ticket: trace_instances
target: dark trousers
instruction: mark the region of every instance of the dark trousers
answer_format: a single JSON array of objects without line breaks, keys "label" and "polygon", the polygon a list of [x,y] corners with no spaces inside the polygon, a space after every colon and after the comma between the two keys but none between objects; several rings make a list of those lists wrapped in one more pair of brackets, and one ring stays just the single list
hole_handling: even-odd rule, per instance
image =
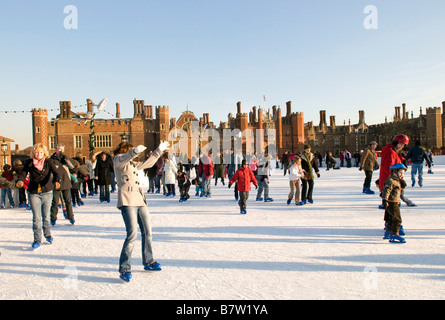
[{"label": "dark trousers", "polygon": [[167,184],[166,187],[167,185],[167,189],[168,193],[176,194],[175,193],[175,184]]},{"label": "dark trousers", "polygon": [[301,197],[301,201],[310,200],[312,200],[312,196],[314,181],[313,179],[308,180],[302,179],[302,186]]},{"label": "dark trousers", "polygon": [[190,185],[185,185],[181,187],[180,188],[180,197],[183,198],[184,198],[184,197],[188,199],[189,197],[189,193]]},{"label": "dark trousers", "polygon": [[373,171],[365,171],[365,178],[364,185],[362,185],[366,188],[370,188],[371,186],[372,177]]},{"label": "dark trousers", "polygon": [[393,235],[397,235],[399,234],[399,230],[402,223],[401,213],[400,212],[400,207],[399,203],[388,202],[387,206],[385,210],[386,231],[391,233]]},{"label": "dark trousers", "polygon": [[82,194],[85,194],[86,196],[87,192],[87,185],[88,185],[87,181],[83,181],[81,182],[82,188]]},{"label": "dark trousers", "polygon": [[26,204],[26,191],[23,187],[18,189],[19,197],[19,204]]},{"label": "dark trousers", "polygon": [[75,188],[71,188],[71,193],[72,203],[75,204],[77,203],[78,204],[82,202],[80,195],[80,193],[79,189]]},{"label": "dark trousers", "polygon": [[[234,193],[234,197],[237,198],[239,197],[238,187],[237,186],[237,182],[235,182]],[[230,175],[229,178],[229,182],[233,176],[234,175]]]},{"label": "dark trousers", "polygon": [[51,221],[56,221],[57,219],[58,208],[59,200],[62,199],[65,205],[67,215],[69,220],[75,219],[74,218],[72,204],[71,192],[71,188],[66,190],[53,190],[53,197],[51,207]]},{"label": "dark trousers", "polygon": [[246,202],[248,198],[249,194],[249,191],[239,191],[239,198],[238,205],[239,203],[240,210],[246,210]]}]

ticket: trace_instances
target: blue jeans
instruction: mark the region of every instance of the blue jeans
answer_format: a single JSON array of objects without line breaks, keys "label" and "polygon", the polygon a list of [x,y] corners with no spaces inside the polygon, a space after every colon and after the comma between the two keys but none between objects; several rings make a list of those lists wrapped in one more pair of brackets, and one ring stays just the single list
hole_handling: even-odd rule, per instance
[{"label": "blue jeans", "polygon": [[151,265],[154,261],[152,251],[152,241],[151,224],[148,207],[144,206],[139,207],[131,206],[123,206],[121,209],[121,213],[125,224],[127,235],[121,253],[119,263],[119,272],[131,272],[131,257],[134,246],[134,242],[136,241],[139,227],[141,231],[142,251],[143,266]]},{"label": "blue jeans", "polygon": [[6,195],[8,195],[8,199],[11,206],[12,207],[14,207],[14,201],[12,195],[12,189],[8,188],[2,188],[1,191],[1,206],[4,207],[6,203]]},{"label": "blue jeans", "polygon": [[43,231],[45,239],[51,235],[50,228],[50,222],[51,206],[54,192],[50,191],[45,193],[29,194],[29,201],[31,206],[33,217],[33,225],[34,241],[42,241],[42,223],[43,225]]},{"label": "blue jeans", "polygon": [[414,162],[413,164],[412,162],[411,174],[412,184],[414,185],[416,181],[415,176],[416,178],[416,174],[418,174],[418,180],[419,186],[422,186],[423,184],[423,163],[421,162]]},{"label": "blue jeans", "polygon": [[105,201],[109,202],[110,200],[110,189],[109,185],[99,185],[100,197],[100,201]]},{"label": "blue jeans", "polygon": [[269,185],[266,178],[265,177],[262,181],[258,181],[258,185],[257,198],[260,198],[263,191],[264,189],[264,199],[270,198],[269,197]]},{"label": "blue jeans", "polygon": [[202,174],[202,181],[203,191],[204,195],[211,195],[211,191],[210,187],[211,177],[208,178],[210,179],[206,179],[205,174]]}]

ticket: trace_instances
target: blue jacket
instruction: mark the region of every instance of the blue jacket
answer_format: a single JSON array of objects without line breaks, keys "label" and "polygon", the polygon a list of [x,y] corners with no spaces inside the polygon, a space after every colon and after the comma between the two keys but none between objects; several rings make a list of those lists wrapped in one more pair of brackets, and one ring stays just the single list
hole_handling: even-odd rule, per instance
[{"label": "blue jacket", "polygon": [[414,146],[416,147],[411,148],[405,158],[407,160],[411,159],[412,163],[423,163],[424,160],[426,160],[428,164],[428,166],[431,166],[431,162],[429,158],[428,158],[424,149],[419,146]]}]

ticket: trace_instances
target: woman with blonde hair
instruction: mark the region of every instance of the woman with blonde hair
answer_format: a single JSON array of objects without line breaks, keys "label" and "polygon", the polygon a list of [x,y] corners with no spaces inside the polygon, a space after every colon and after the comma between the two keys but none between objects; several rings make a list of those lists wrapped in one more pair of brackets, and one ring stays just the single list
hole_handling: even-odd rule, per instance
[{"label": "woman with blonde hair", "polygon": [[156,164],[158,159],[169,146],[169,142],[161,142],[158,148],[154,150],[151,156],[143,162],[137,162],[133,160],[145,151],[146,147],[141,145],[134,148],[129,142],[121,142],[114,151],[114,157],[113,162],[116,181],[118,185],[118,193],[117,208],[120,209],[125,224],[127,235],[120,255],[119,266],[120,278],[128,283],[131,278],[131,256],[138,233],[138,224],[141,231],[142,251],[142,257],[144,269],[150,271],[157,271],[161,270],[160,264],[153,260],[152,247],[151,223],[145,195],[138,176],[138,171],[149,168]]},{"label": "woman with blonde hair", "polygon": [[33,216],[33,225],[34,241],[32,245],[32,249],[36,249],[40,246],[42,239],[42,226],[44,237],[50,243],[54,242],[50,231],[50,212],[53,195],[53,189],[60,189],[60,180],[58,171],[53,160],[48,158],[48,151],[45,145],[40,143],[33,146],[30,154],[30,158],[24,162],[22,171],[20,172],[16,185],[19,189],[23,186],[23,182],[29,172],[29,181],[27,190]]}]

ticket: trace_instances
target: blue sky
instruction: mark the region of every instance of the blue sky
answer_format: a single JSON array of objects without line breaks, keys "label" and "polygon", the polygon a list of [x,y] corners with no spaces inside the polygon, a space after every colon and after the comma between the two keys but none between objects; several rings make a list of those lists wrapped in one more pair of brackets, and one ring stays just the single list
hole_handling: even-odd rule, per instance
[{"label": "blue sky", "polygon": [[[236,110],[236,102],[241,100],[244,113],[254,106],[271,107],[278,104],[284,110],[286,101],[292,101],[292,111],[304,112],[305,122],[312,121],[318,126],[320,110],[326,110],[326,116],[335,115],[337,124],[358,122],[358,110],[364,110],[367,124],[380,123],[392,119],[394,107],[403,103],[418,117],[420,107],[440,106],[445,99],[445,40],[444,1],[315,0],[299,1],[232,0],[94,1],[15,1],[0,2],[0,32],[2,43],[0,54],[0,134],[13,139],[23,148],[32,144],[31,113],[19,114],[5,113],[1,111],[28,110],[34,107],[57,109],[60,100],[70,100],[74,106],[84,104],[87,98],[98,101],[104,97],[109,99],[108,111],[115,114],[115,102],[121,103],[121,117],[131,117],[133,113],[132,102],[133,98],[145,100],[146,104],[170,106],[170,117],[178,117],[187,105],[198,116],[210,111],[210,121],[227,121],[227,114]],[[378,8],[378,30],[366,30],[363,25],[366,15],[363,11],[368,4]],[[75,5],[78,11],[78,30],[68,30],[63,27],[67,15],[63,11],[66,5]],[[49,117],[55,117],[59,112],[53,111]],[[104,113],[97,117],[110,118]]]}]

